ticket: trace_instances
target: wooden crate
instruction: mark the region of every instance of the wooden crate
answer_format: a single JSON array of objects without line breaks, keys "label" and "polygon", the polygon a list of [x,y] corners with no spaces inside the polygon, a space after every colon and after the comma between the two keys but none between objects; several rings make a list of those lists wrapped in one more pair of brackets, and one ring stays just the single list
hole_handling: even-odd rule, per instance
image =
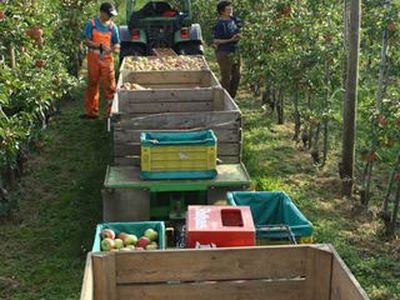
[{"label": "wooden crate", "polygon": [[[185,91],[186,96],[179,97],[176,91],[165,92],[164,97],[154,98],[150,104],[147,96],[143,98],[137,97],[125,108],[126,114],[114,115],[112,120],[114,165],[140,165],[140,133],[146,131],[196,130],[211,129],[215,132],[218,140],[218,152],[217,157],[224,163],[240,163],[242,138],[241,131],[241,113],[237,105],[226,91],[222,88],[204,89],[198,93]],[[114,107],[119,105],[117,98]],[[204,100],[198,102],[200,98]]]},{"label": "wooden crate", "polygon": [[161,299],[165,300],[196,299],[236,299],[307,300],[365,300],[369,298],[331,245],[298,245],[294,246],[283,246],[205,249],[200,250],[192,249],[140,252],[88,253],[80,300],[105,299],[109,300],[120,299]]}]

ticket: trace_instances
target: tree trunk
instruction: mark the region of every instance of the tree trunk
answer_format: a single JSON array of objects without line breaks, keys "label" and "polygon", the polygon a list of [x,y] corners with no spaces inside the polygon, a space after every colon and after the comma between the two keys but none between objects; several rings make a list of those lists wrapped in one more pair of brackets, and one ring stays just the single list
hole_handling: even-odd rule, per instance
[{"label": "tree trunk", "polygon": [[284,123],[284,99],[283,94],[281,88],[278,93],[277,109],[278,117],[278,123],[279,125],[283,125]]},{"label": "tree trunk", "polygon": [[342,164],[344,177],[343,180],[343,187],[342,192],[344,196],[352,196],[354,177],[355,140],[356,128],[356,114],[358,87],[358,72],[359,62],[360,34],[361,6],[361,0],[352,0],[351,3],[350,26],[349,49],[347,67],[346,90],[344,102],[343,127],[343,143]]},{"label": "tree trunk", "polygon": [[16,64],[15,47],[12,45],[11,44],[9,49],[10,55],[10,65],[12,69],[15,69],[16,68]]},{"label": "tree trunk", "polygon": [[389,215],[388,209],[389,203],[389,199],[393,185],[395,177],[395,175],[400,169],[400,152],[397,156],[397,158],[394,166],[392,170],[386,190],[386,192],[383,201],[380,214],[383,219]]},{"label": "tree trunk", "polygon": [[294,102],[294,123],[295,121],[294,135],[292,139],[294,141],[297,143],[298,143],[300,139],[301,123],[301,116],[299,111],[298,102],[298,94],[296,93],[294,97],[293,104]]},{"label": "tree trunk", "polygon": [[397,182],[396,196],[395,196],[393,212],[391,221],[391,225],[390,232],[389,230],[390,235],[394,235],[396,230],[397,224],[397,219],[400,202],[400,181]]},{"label": "tree trunk", "polygon": [[[384,91],[384,85],[386,66],[386,57],[388,38],[388,31],[385,27],[382,32],[382,43],[380,57],[379,77],[378,82],[378,88],[376,98],[376,102],[375,106],[379,117],[382,112],[382,99]],[[369,164],[367,175],[363,184],[365,188],[365,200],[363,205],[368,206],[370,195],[370,191],[372,175],[375,162],[371,161]],[[372,143],[371,150],[376,151],[378,144],[378,139],[377,124],[373,122],[372,127]],[[387,15],[388,9],[390,5],[390,0],[384,4],[386,11],[385,16]]]},{"label": "tree trunk", "polygon": [[326,113],[324,117],[323,118],[322,127],[323,125],[323,155],[322,166],[324,166],[326,162],[329,149],[329,128],[328,130],[329,125],[329,121],[328,112],[330,105],[329,101],[330,93],[330,78],[329,65],[327,61],[325,61],[325,69],[326,91],[324,104],[325,108],[324,109]]}]

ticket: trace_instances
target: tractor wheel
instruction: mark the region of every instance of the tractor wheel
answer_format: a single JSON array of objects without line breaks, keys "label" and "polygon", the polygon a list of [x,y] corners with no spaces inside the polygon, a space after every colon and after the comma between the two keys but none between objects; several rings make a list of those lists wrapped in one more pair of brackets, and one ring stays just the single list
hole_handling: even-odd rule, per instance
[{"label": "tractor wheel", "polygon": [[178,54],[185,55],[202,55],[204,54],[204,50],[202,45],[197,43],[182,43],[177,46],[177,50]]},{"label": "tractor wheel", "polygon": [[119,58],[120,56],[120,64],[122,64],[123,58],[127,56],[145,56],[145,50],[143,47],[133,43],[127,42],[122,42],[121,44],[120,53]]}]

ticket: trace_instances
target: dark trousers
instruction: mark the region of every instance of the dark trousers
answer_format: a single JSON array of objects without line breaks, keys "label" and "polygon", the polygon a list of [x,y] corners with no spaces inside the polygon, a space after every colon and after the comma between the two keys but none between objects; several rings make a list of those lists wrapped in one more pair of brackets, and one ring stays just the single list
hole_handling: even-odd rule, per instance
[{"label": "dark trousers", "polygon": [[235,98],[239,86],[240,78],[240,57],[239,53],[217,52],[217,61],[219,65],[220,69],[221,77],[221,82],[222,86],[226,89],[233,98]]}]

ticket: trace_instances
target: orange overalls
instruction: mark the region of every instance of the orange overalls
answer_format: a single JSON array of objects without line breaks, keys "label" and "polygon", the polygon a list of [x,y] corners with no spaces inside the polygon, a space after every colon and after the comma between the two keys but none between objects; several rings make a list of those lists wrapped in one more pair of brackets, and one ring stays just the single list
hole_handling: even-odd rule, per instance
[{"label": "orange overalls", "polygon": [[[93,117],[97,117],[99,113],[99,84],[101,80],[103,86],[104,96],[107,102],[107,115],[110,115],[112,103],[116,90],[116,86],[114,68],[114,60],[112,54],[105,54],[104,52],[101,58],[100,54],[100,50],[94,49],[89,49],[87,57],[88,69],[88,84],[85,95],[85,107],[86,115]],[[109,32],[102,32],[96,29],[96,23],[94,19],[92,19],[92,40],[98,47],[100,44],[111,47],[111,39],[113,27],[113,23],[110,21]]]}]

